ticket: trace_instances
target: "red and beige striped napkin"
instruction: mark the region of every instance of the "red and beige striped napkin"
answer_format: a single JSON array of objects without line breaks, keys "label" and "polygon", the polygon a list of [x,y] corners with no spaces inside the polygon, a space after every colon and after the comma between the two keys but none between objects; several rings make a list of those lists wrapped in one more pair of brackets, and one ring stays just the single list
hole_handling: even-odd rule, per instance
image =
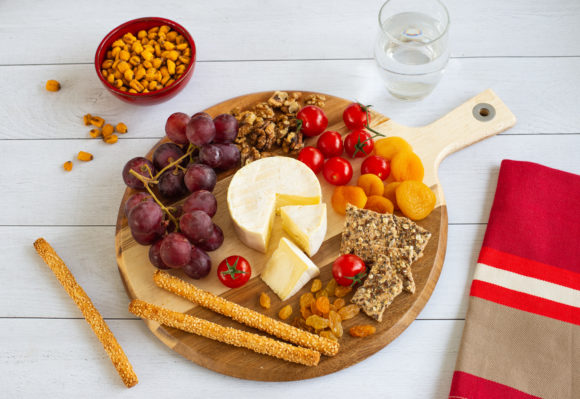
[{"label": "red and beige striped napkin", "polygon": [[470,298],[462,340],[449,398],[481,399],[486,398],[580,398],[580,176],[542,166],[534,163],[504,160],[501,165],[495,197],[481,251],[471,287]]}]

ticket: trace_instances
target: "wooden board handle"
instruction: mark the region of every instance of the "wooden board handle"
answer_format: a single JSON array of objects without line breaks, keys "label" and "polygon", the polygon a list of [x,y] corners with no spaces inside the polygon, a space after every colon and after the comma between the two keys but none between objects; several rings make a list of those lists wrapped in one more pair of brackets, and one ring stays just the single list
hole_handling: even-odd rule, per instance
[{"label": "wooden board handle", "polygon": [[421,129],[422,134],[429,137],[435,155],[434,164],[436,170],[443,159],[448,155],[472,144],[511,128],[516,122],[516,117],[496,94],[492,90],[488,89],[469,100],[433,123]]}]

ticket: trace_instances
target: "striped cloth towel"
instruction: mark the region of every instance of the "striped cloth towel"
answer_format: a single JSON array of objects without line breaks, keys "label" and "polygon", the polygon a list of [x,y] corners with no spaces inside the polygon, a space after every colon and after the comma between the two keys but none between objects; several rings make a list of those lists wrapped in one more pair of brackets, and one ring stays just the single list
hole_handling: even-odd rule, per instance
[{"label": "striped cloth towel", "polygon": [[580,176],[528,162],[504,160],[501,165],[495,197],[481,251],[471,287],[469,306],[449,398],[487,399],[492,398],[580,398]]}]

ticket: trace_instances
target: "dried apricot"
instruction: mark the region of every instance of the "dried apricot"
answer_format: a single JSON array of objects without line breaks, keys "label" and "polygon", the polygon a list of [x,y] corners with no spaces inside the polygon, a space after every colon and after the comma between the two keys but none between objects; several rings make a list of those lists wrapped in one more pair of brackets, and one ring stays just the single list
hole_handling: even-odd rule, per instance
[{"label": "dried apricot", "polygon": [[330,302],[327,296],[322,296],[316,299],[316,308],[323,314],[329,313],[330,307]]},{"label": "dried apricot", "polygon": [[383,196],[389,200],[390,200],[393,205],[395,210],[399,209],[398,205],[396,201],[396,192],[395,194],[397,187],[402,183],[400,182],[392,182],[385,185]]},{"label": "dried apricot", "polygon": [[335,290],[337,286],[337,283],[335,279],[333,277],[327,284],[324,290],[326,291],[329,297],[335,295]]},{"label": "dried apricot", "polygon": [[268,309],[270,308],[271,301],[270,298],[266,293],[263,292],[260,294],[259,301],[260,304],[263,308]]},{"label": "dried apricot", "polygon": [[344,307],[346,303],[344,299],[340,298],[337,298],[333,303],[333,305],[337,311]]},{"label": "dried apricot", "polygon": [[322,288],[322,283],[320,279],[314,279],[312,283],[311,290],[312,293],[314,293],[318,291]]},{"label": "dried apricot", "polygon": [[338,313],[342,320],[346,320],[350,319],[354,317],[360,312],[360,308],[356,305],[355,304],[351,304],[343,307],[339,309]]},{"label": "dried apricot", "polygon": [[353,337],[366,337],[375,333],[376,332],[376,328],[374,326],[370,325],[358,325],[351,327],[349,330],[349,334]]},{"label": "dried apricot", "polygon": [[338,339],[331,331],[327,330],[322,330],[324,331],[320,331],[319,335],[322,337],[336,341],[338,341]]},{"label": "dried apricot", "polygon": [[317,315],[311,315],[313,316],[309,316],[306,320],[306,325],[310,326],[318,330],[327,328],[329,325],[329,320],[321,317]]},{"label": "dried apricot", "polygon": [[393,203],[388,199],[382,196],[376,195],[368,197],[367,202],[364,208],[370,210],[380,213],[393,213],[394,207]]},{"label": "dried apricot", "polygon": [[374,146],[375,150],[375,154],[380,156],[388,160],[392,160],[394,156],[398,153],[402,151],[407,151],[412,152],[413,150],[410,144],[406,141],[400,137],[394,136],[384,138],[376,141]]},{"label": "dried apricot", "polygon": [[415,153],[407,151],[403,151],[394,156],[391,162],[391,173],[396,181],[402,181],[411,180],[422,181],[424,176],[424,168],[421,160]]},{"label": "dried apricot", "polygon": [[384,185],[382,180],[377,175],[368,173],[360,176],[357,181],[357,186],[361,187],[367,196],[371,196],[376,195],[382,196],[384,191]]},{"label": "dried apricot", "polygon": [[337,186],[334,190],[331,201],[334,209],[337,213],[344,215],[346,211],[347,204],[349,203],[359,208],[364,208],[367,200],[367,196],[362,188],[355,186]]},{"label": "dried apricot", "polygon": [[352,288],[349,286],[337,286],[335,290],[335,296],[341,298],[345,296],[352,291]]},{"label": "dried apricot", "polygon": [[430,188],[422,182],[409,180],[409,181],[402,182],[396,190],[396,194],[397,202],[403,214],[411,220],[421,220],[428,216],[434,208],[436,201],[436,196]]},{"label": "dried apricot", "polygon": [[287,305],[280,309],[280,310],[278,314],[279,318],[283,320],[285,320],[291,315],[293,310],[291,305]]},{"label": "dried apricot", "polygon": [[332,333],[337,337],[341,337],[343,334],[343,330],[341,322],[342,320],[340,316],[337,312],[333,311],[330,311],[328,321],[329,319],[329,326],[331,330]]}]

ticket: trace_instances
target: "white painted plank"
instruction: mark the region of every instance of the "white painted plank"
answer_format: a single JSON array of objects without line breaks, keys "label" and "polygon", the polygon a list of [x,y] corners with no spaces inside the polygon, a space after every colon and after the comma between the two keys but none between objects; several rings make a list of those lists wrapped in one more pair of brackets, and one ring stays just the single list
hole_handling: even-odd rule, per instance
[{"label": "white painted plank", "polygon": [[124,387],[99,343],[83,320],[52,320],[0,319],[0,385],[6,397],[114,397],[121,395],[126,398],[157,397],[187,398],[194,397],[223,398],[235,394],[236,398],[278,398],[327,396],[330,391],[335,398],[370,397],[417,398],[441,398],[448,394],[463,325],[463,321],[418,321],[387,347],[368,359],[345,370],[316,379],[285,383],[262,383],[231,378],[205,369],[183,358],[166,347],[152,335],[140,320],[122,320],[109,321],[109,325],[124,349],[140,380],[138,385],[129,390]]},{"label": "white painted plank", "polygon": [[[111,146],[97,140],[63,140],[3,141],[0,162],[0,191],[2,195],[3,210],[0,214],[0,225],[115,225],[120,200],[125,188],[121,178],[121,171],[125,163],[134,156],[145,154],[155,143],[154,139],[135,140],[123,140]],[[501,160],[505,158],[533,161],[574,173],[580,173],[580,159],[575,152],[580,146],[580,135],[503,135],[491,138],[452,155],[441,164],[440,177],[449,208],[449,223],[483,223],[487,222]],[[94,153],[95,159],[88,163],[76,162],[72,172],[63,172],[62,163],[73,158],[80,149]]]},{"label": "white painted plank", "polygon": [[[110,0],[97,2],[66,0],[55,2],[27,1],[0,2],[0,64],[77,63],[92,63],[95,51],[102,38],[112,29],[125,21],[144,15],[163,16],[177,21],[188,29],[197,43],[199,60],[318,59],[371,58],[374,38],[378,30],[377,15],[383,0],[373,0],[357,3],[345,0],[337,1],[318,1],[298,0],[291,3],[281,0],[265,2],[256,1],[182,2],[175,0],[161,2],[157,1],[121,2]],[[456,56],[515,56],[580,55],[580,50],[573,38],[580,36],[580,5],[576,0],[541,1],[514,0],[510,1],[492,0],[482,2],[455,0],[445,0],[451,16],[451,53]]]},{"label": "white painted plank", "polygon": [[[53,275],[33,249],[32,243],[41,236],[45,237],[67,264],[77,280],[92,299],[99,311],[107,318],[129,318],[133,317],[127,310],[129,300],[118,272],[115,257],[114,230],[112,226],[86,227],[57,226],[37,227],[0,227],[0,250],[7,265],[0,280],[0,290],[3,294],[0,303],[0,317],[39,317],[76,318],[82,316]],[[447,254],[443,270],[431,300],[420,315],[421,319],[456,319],[465,317],[469,287],[485,228],[481,225],[450,225],[449,230]]]},{"label": "white painted plank", "polygon": [[[162,137],[167,116],[177,111],[193,113],[229,98],[253,92],[290,88],[323,92],[372,104],[379,111],[402,124],[418,126],[430,123],[485,89],[492,87],[518,118],[518,123],[506,134],[527,133],[579,133],[580,129],[577,94],[580,90],[580,80],[576,72],[580,69],[580,58],[563,58],[517,59],[453,59],[442,81],[431,96],[419,103],[406,103],[395,100],[386,93],[373,61],[226,62],[200,63],[190,84],[176,98],[153,107],[141,107],[123,103],[115,98],[100,84],[91,66],[83,65],[0,67],[0,93],[11,93],[9,101],[5,101],[0,109],[0,138],[87,138],[89,129],[81,123],[82,116],[87,113],[102,116],[113,123],[124,121],[130,129],[126,137]],[[58,93],[47,92],[44,88],[45,80],[54,78],[61,81],[63,89]]]}]

